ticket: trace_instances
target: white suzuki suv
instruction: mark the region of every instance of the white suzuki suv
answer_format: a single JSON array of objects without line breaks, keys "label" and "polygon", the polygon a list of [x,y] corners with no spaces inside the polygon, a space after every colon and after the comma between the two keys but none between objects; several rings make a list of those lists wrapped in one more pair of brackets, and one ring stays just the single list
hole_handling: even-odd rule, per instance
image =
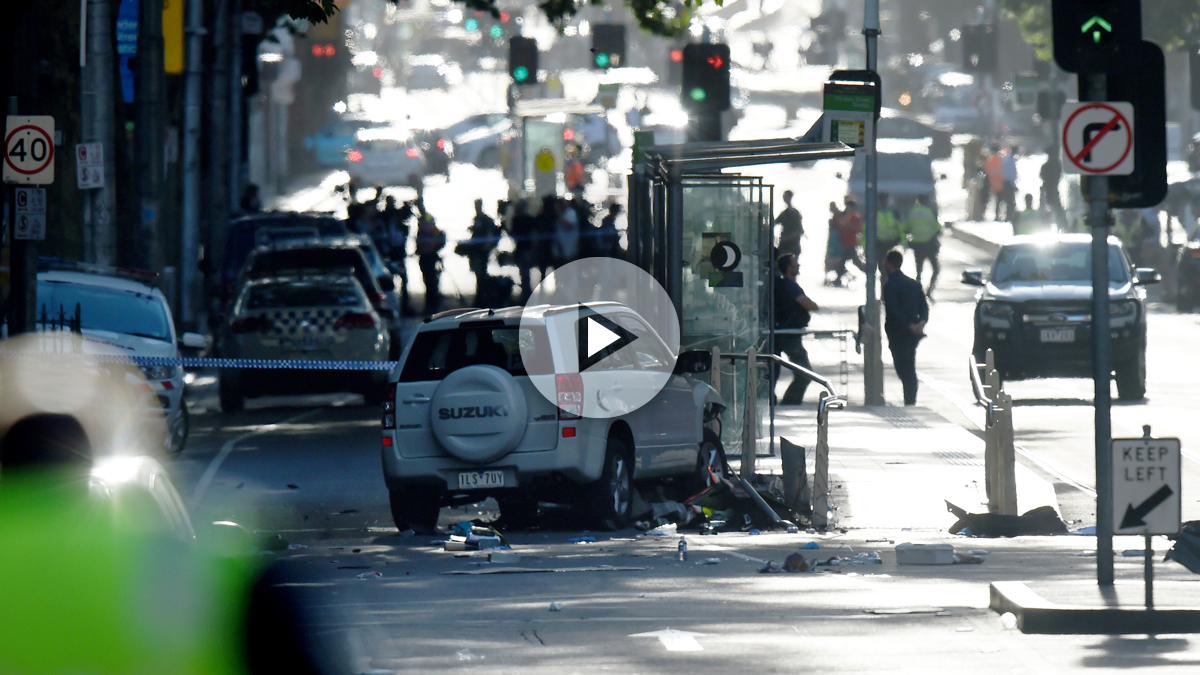
[{"label": "white suzuki suv", "polygon": [[[590,392],[569,357],[580,305],[458,311],[438,315],[422,325],[390,376],[382,423],[382,461],[394,519],[399,529],[433,530],[442,506],[477,502],[495,496],[505,518],[516,521],[533,514],[539,501],[575,504],[593,527],[617,529],[631,521],[633,481],[686,475],[698,491],[725,466],[717,419],[727,405],[715,389],[691,376],[709,370],[712,358],[706,351],[686,352],[677,359],[658,335],[637,313],[625,306],[605,303],[603,313],[637,338],[602,358],[606,374]],[[639,390],[656,378],[661,384],[665,368],[671,370],[665,386],[643,406],[621,411],[621,389]],[[590,397],[617,414],[604,418],[583,416]],[[554,392],[554,403],[540,391]]]}]

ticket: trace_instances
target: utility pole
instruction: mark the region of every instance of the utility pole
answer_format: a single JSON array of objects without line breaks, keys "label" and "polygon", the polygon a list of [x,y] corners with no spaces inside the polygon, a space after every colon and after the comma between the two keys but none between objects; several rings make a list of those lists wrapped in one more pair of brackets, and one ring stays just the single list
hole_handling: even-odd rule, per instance
[{"label": "utility pole", "polygon": [[111,0],[87,0],[86,57],[82,75],[82,113],[81,117],[82,137],[85,142],[99,142],[103,149],[103,186],[85,191],[84,201],[84,230],[85,260],[102,265],[114,265],[116,257],[116,236],[114,220],[116,187],[114,165],[115,149],[113,133],[114,84],[112,17]]},{"label": "utility pole", "polygon": [[138,249],[133,253],[137,267],[158,270],[164,266],[161,243],[162,238],[158,228],[164,169],[164,149],[163,144],[165,111],[163,45],[163,0],[139,0],[137,65],[135,76],[135,141],[136,172],[140,207]]},{"label": "utility pole", "polygon": [[[882,326],[877,288],[877,264],[878,256],[876,236],[877,228],[877,167],[876,134],[872,130],[863,149],[865,157],[865,181],[864,230],[867,283],[866,288],[866,334],[864,360],[864,400],[866,405],[884,405],[882,353]],[[863,31],[866,42],[866,70],[873,73],[877,70],[878,58],[878,37],[880,33],[879,0],[866,0]]]},{"label": "utility pole", "polygon": [[183,150],[183,195],[180,273],[180,315],[185,329],[196,329],[202,294],[198,283],[197,272],[199,233],[200,189],[199,142],[201,115],[202,40],[205,33],[203,25],[205,3],[201,0],[192,0],[187,3],[186,36],[186,69]]},{"label": "utility pole", "polygon": [[229,149],[230,155],[228,181],[228,200],[230,213],[236,213],[240,204],[240,197],[243,190],[243,165],[242,160],[243,136],[245,128],[245,100],[243,84],[243,51],[246,47],[244,39],[247,18],[243,11],[243,0],[232,0],[230,45],[232,53],[229,78],[230,94],[230,120]]},{"label": "utility pole", "polygon": [[212,43],[213,57],[210,63],[208,101],[209,108],[206,143],[209,149],[207,166],[203,177],[206,232],[204,236],[209,252],[221,241],[229,213],[229,191],[230,130],[234,122],[230,118],[230,66],[232,59],[231,39],[231,2],[220,0],[214,5]]}]

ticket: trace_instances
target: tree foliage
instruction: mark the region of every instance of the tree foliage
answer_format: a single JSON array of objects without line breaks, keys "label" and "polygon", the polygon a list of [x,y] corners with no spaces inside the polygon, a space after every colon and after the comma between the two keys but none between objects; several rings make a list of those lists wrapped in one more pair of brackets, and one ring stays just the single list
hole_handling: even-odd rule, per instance
[{"label": "tree foliage", "polygon": [[[1156,42],[1166,51],[1178,50],[1189,43],[1200,39],[1200,0],[1142,0],[1143,34],[1146,39]],[[1027,42],[1036,49],[1039,60],[1050,60],[1052,56],[1051,0],[1002,0],[1002,8],[1007,16],[1017,21]]]},{"label": "tree foliage", "polygon": [[[721,6],[725,0],[623,0],[643,30],[659,35],[676,37],[686,32],[694,10],[703,4],[710,3]],[[334,0],[252,0],[250,9],[258,12],[269,22],[285,14],[295,19],[303,19],[313,23],[324,23],[337,9]],[[538,0],[538,7],[551,22],[560,26],[575,15],[581,7],[587,5],[600,6],[612,0]],[[494,17],[499,16],[498,0],[454,0],[470,9],[488,12]]]}]

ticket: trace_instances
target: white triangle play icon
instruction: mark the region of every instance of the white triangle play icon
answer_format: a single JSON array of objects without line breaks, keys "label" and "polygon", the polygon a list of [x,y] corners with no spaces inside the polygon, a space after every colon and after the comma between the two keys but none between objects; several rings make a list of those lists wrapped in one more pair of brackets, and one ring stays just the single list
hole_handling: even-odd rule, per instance
[{"label": "white triangle play icon", "polygon": [[602,350],[622,338],[621,336],[606,327],[592,317],[587,318],[588,325],[587,332],[587,356],[592,357]]}]

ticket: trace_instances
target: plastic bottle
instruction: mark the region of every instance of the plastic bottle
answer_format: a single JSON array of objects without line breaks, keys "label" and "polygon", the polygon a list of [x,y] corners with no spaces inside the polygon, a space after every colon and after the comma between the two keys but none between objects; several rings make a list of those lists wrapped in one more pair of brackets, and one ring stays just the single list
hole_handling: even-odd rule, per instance
[{"label": "plastic bottle", "polygon": [[687,561],[687,543],[685,538],[681,537],[679,541],[678,548],[678,559],[681,561]]}]

